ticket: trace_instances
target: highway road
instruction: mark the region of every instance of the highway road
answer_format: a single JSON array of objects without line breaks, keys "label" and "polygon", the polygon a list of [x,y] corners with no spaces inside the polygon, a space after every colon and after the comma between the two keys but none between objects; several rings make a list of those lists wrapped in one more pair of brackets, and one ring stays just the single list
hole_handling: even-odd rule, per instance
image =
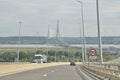
[{"label": "highway road", "polygon": [[47,68],[33,69],[35,70],[26,71],[18,73],[5,76],[1,76],[0,79],[1,80],[83,80],[81,76],[79,76],[81,75],[77,73],[76,68],[75,66],[63,65],[61,66],[56,66]]}]

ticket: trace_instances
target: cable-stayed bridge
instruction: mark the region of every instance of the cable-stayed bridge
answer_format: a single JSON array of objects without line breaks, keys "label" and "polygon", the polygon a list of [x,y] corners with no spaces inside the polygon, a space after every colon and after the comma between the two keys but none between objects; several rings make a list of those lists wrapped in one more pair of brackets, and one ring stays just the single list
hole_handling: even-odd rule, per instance
[{"label": "cable-stayed bridge", "polygon": [[56,32],[56,36],[52,38],[50,38],[50,34],[49,25],[48,28],[48,33],[47,42],[46,42],[49,46],[51,43],[51,45],[65,47],[69,47],[70,45],[62,39],[60,35],[59,24],[59,20],[57,20],[57,25]]}]

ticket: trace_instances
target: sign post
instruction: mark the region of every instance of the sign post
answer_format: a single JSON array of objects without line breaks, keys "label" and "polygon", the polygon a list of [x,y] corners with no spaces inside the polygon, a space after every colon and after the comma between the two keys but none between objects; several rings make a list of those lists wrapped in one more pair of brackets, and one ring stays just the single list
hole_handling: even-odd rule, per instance
[{"label": "sign post", "polygon": [[97,50],[94,48],[90,48],[89,53],[89,61],[93,61],[92,62],[97,59]]}]

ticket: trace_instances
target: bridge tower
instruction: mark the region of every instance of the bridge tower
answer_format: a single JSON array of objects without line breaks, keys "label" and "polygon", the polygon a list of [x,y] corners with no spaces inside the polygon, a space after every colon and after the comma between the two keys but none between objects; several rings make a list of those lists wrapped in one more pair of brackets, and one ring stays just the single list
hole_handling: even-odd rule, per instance
[{"label": "bridge tower", "polygon": [[59,25],[59,20],[57,20],[57,26],[56,35],[56,39],[59,40],[60,40],[60,36]]}]

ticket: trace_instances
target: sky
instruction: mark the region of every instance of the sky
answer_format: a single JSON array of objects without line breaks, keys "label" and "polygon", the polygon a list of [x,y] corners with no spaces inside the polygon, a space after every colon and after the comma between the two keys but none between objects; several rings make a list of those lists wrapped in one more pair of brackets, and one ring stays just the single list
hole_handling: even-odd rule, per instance
[{"label": "sky", "polygon": [[[38,31],[38,35],[41,36],[47,36],[48,28],[48,24],[50,28],[50,37],[54,37],[56,35],[57,21],[58,20],[59,20],[59,24],[60,36],[63,37],[79,37],[80,35],[80,30],[82,26],[81,21],[81,4],[75,0],[0,0],[0,37],[14,36],[18,36],[19,32],[19,21],[21,21],[22,22],[20,34],[22,36],[36,36]],[[99,6],[100,18],[100,22],[101,36],[120,36],[120,0],[99,0]],[[85,35],[86,37],[93,36],[91,37],[97,36],[97,31],[96,4],[96,0],[81,0],[83,3],[83,7],[85,30]]]}]

